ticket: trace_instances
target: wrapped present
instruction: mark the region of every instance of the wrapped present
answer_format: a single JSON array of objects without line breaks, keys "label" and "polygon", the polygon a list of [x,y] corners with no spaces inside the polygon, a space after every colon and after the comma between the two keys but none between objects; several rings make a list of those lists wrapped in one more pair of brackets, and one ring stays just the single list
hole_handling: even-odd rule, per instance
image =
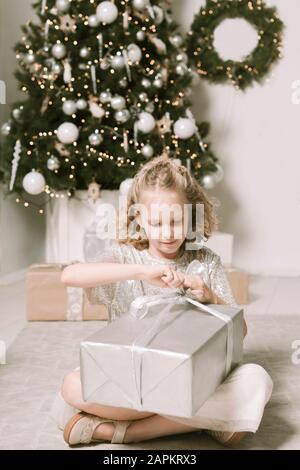
[{"label": "wrapped present", "polygon": [[130,311],[111,323],[80,344],[80,369],[83,397],[84,401],[156,413],[185,417],[191,417],[216,389],[232,369],[242,360],[243,348],[243,309],[224,305],[204,305],[184,293],[169,294],[137,297],[130,305]]},{"label": "wrapped present", "polygon": [[249,286],[249,274],[236,268],[230,267],[225,268],[225,272],[229,281],[234,297],[236,301],[239,305],[246,305],[249,301],[249,296],[248,292]]},{"label": "wrapped present", "polygon": [[61,275],[63,270],[66,265],[62,264],[34,264],[28,269],[26,279],[26,315],[28,321],[55,321],[66,320],[70,321],[91,320],[107,320],[107,309],[105,305],[93,305],[89,302],[83,289],[75,287],[67,287],[61,281]]}]

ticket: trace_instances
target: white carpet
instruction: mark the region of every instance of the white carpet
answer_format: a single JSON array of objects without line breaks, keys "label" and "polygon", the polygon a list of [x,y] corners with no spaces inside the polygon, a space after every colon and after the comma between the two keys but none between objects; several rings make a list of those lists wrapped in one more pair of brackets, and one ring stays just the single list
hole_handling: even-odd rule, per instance
[{"label": "white carpet", "polygon": [[[0,449],[68,449],[63,440],[62,435],[49,416],[49,412],[64,375],[79,364],[79,341],[99,329],[99,322],[71,323],[56,322],[50,323],[39,322],[30,324],[23,329],[8,351],[8,364],[0,367]],[[249,331],[245,344],[245,355],[244,362],[254,362],[260,364],[267,369],[275,383],[273,396],[267,407],[260,427],[257,433],[246,438],[235,448],[242,449],[300,449],[300,365],[294,365],[291,360],[292,342],[300,337],[300,317],[295,315],[263,316],[256,315],[247,318]],[[224,449],[203,433],[189,433],[147,441],[133,445],[92,444],[88,449],[132,449]]]}]

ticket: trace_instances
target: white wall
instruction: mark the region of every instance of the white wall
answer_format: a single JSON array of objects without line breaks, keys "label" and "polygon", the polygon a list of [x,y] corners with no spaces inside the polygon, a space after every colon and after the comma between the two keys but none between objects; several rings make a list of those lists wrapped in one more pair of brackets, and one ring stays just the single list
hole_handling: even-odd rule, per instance
[{"label": "white wall", "polygon": [[[284,58],[275,68],[271,82],[263,86],[257,85],[243,93],[235,91],[231,86],[215,85],[204,82],[194,91],[194,111],[198,118],[210,120],[212,127],[211,140],[226,172],[225,180],[211,194],[216,195],[222,203],[220,213],[222,230],[235,233],[235,264],[253,273],[277,275],[300,275],[300,252],[299,248],[300,232],[300,187],[299,183],[300,163],[298,138],[300,126],[300,106],[291,105],[291,83],[300,77],[299,30],[300,0],[266,0],[269,5],[277,5],[281,17],[286,25]],[[19,27],[31,14],[31,0],[0,0],[1,48],[5,55],[5,61],[1,60],[2,67],[0,77],[8,82],[8,102],[15,100],[16,84],[10,75],[16,66],[12,47],[20,36]],[[16,263],[21,267],[37,255],[42,248],[43,226],[40,220],[30,231],[32,218],[25,219],[20,214],[14,224],[15,237],[12,248],[7,252],[11,237],[10,231],[1,223],[1,232],[6,231],[2,242],[6,256],[4,270],[15,269]],[[187,30],[194,14],[198,11],[204,0],[173,0],[175,18]],[[40,246],[27,252],[29,241],[36,237]],[[16,212],[12,206],[9,211]],[[24,249],[24,258],[20,254]],[[15,253],[19,253],[16,261]]]},{"label": "white wall", "polygon": [[[33,262],[42,261],[44,257],[44,236],[45,218],[29,208],[27,209],[16,204],[14,199],[4,199],[3,192],[0,184],[0,280],[7,279],[6,275],[13,272],[21,270]],[[33,14],[30,6],[32,2],[31,0],[0,0],[0,79],[6,81],[7,93],[7,105],[0,105],[0,126],[9,118],[9,104],[13,102],[21,96],[17,91],[17,84],[12,74],[16,67],[16,62],[15,55],[13,51],[14,46],[21,36],[20,25],[25,23]]]},{"label": "white wall", "polygon": [[[284,57],[274,69],[271,81],[263,86],[257,85],[243,93],[236,91],[231,86],[213,85],[204,81],[195,92],[194,112],[199,119],[208,119],[212,124],[211,140],[226,172],[224,182],[211,192],[218,197],[222,204],[221,217],[223,230],[232,232],[235,236],[234,263],[252,272],[276,275],[300,275],[300,158],[299,146],[300,124],[300,107],[291,103],[291,85],[294,80],[300,79],[300,31],[299,27],[300,9],[300,0],[267,0],[268,6],[277,5],[280,16],[286,25],[284,44]],[[183,30],[187,30],[194,15],[205,2],[201,0],[173,0],[176,20],[182,25]],[[238,43],[244,39],[238,36]]]}]

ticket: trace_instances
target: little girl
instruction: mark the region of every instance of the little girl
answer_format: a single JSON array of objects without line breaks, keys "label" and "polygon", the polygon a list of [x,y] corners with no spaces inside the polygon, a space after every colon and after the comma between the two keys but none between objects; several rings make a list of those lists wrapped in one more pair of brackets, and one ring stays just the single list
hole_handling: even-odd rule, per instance
[{"label": "little girl", "polygon": [[[186,229],[181,230],[181,237],[175,236],[176,228],[187,226],[185,216],[175,216],[162,223],[160,208],[176,205],[183,209],[184,204],[202,204],[204,208],[204,236],[208,238],[217,227],[217,220],[213,205],[201,187],[184,166],[177,164],[174,160],[158,157],[145,164],[135,177],[128,196],[128,207],[144,207],[146,211],[137,210],[132,217],[127,217],[128,237],[113,243],[103,252],[97,255],[94,263],[78,263],[68,266],[63,272],[61,281],[67,285],[84,288],[90,301],[108,306],[109,321],[115,321],[122,313],[127,313],[131,302],[139,295],[153,295],[184,288],[202,303],[237,305],[235,301],[219,256],[206,246],[199,249],[187,249]],[[55,416],[59,426],[64,432],[64,440],[70,445],[94,442],[131,443],[179,433],[186,433],[204,430],[221,443],[227,445],[237,444],[247,432],[256,432],[262,418],[264,408],[272,393],[273,383],[269,375],[261,366],[254,364],[244,364],[235,368],[192,418],[184,418],[84,402],[81,393],[80,370],[76,369],[66,375],[54,407]],[[186,275],[185,270],[192,259],[198,259],[203,269],[201,275]],[[244,336],[248,332],[245,323]],[[191,220],[194,229],[195,221]]]}]

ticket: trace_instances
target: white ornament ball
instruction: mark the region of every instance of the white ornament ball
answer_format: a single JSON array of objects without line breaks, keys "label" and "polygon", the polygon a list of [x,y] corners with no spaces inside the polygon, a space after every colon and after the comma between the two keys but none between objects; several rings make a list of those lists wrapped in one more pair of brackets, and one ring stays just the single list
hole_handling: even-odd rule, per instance
[{"label": "white ornament ball", "polygon": [[125,180],[120,184],[120,195],[124,196],[128,196],[127,195],[133,183],[133,178],[129,178]]},{"label": "white ornament ball", "polygon": [[213,174],[207,174],[201,179],[201,183],[205,189],[213,189],[216,185],[216,180]]},{"label": "white ornament ball", "polygon": [[143,11],[149,4],[149,0],[133,0],[132,3],[134,8],[140,11]]},{"label": "white ornament ball", "polygon": [[170,42],[173,46],[178,48],[179,47],[183,44],[183,40],[182,36],[178,35],[173,35],[175,36],[171,36],[169,39]]},{"label": "white ornament ball", "polygon": [[97,17],[97,15],[90,15],[88,19],[88,23],[91,28],[95,28],[99,25],[99,21]]},{"label": "white ornament ball", "polygon": [[52,68],[52,72],[58,75],[60,75],[62,71],[62,68],[60,64],[56,63],[54,64],[53,64]]},{"label": "white ornament ball", "polygon": [[24,56],[24,60],[27,64],[31,64],[34,63],[35,59],[35,55],[33,53],[29,53]]},{"label": "white ornament ball", "polygon": [[83,47],[81,48],[79,53],[81,58],[87,58],[89,56],[90,52],[88,48],[87,47]]},{"label": "white ornament ball", "polygon": [[177,54],[176,59],[178,62],[182,62],[186,64],[188,63],[188,57],[186,53],[184,52],[179,52],[181,53]]},{"label": "white ornament ball", "polygon": [[111,105],[114,110],[118,111],[124,109],[126,106],[126,101],[124,97],[119,95],[115,95],[111,100]]},{"label": "white ornament ball", "polygon": [[77,107],[75,102],[71,100],[66,100],[63,104],[63,112],[67,115],[71,115],[76,113]]},{"label": "white ornament ball", "polygon": [[76,104],[77,109],[80,110],[85,110],[87,107],[87,101],[83,99],[79,99]]},{"label": "white ornament ball", "polygon": [[46,183],[44,176],[40,173],[35,171],[29,172],[31,173],[26,174],[23,180],[23,187],[26,192],[32,195],[36,195],[41,194],[44,190]]},{"label": "white ornament ball", "polygon": [[163,84],[163,82],[161,78],[157,78],[153,81],[153,85],[157,88],[162,88]]},{"label": "white ornament ball", "polygon": [[89,141],[92,146],[98,146],[103,142],[103,138],[101,134],[97,133],[92,133],[89,137]]},{"label": "white ornament ball", "polygon": [[63,44],[59,43],[56,43],[52,48],[52,55],[57,59],[61,59],[65,57],[66,55],[66,48]]},{"label": "white ornament ball", "polygon": [[146,89],[151,87],[151,81],[149,79],[145,78],[143,78],[141,83],[144,88],[146,88]]},{"label": "white ornament ball", "polygon": [[124,123],[128,121],[129,120],[131,115],[130,114],[129,110],[125,109],[123,109],[121,110],[116,112],[114,116],[116,121],[120,123]]},{"label": "white ornament ball", "polygon": [[78,139],[79,135],[79,130],[78,128],[75,124],[67,122],[60,125],[57,131],[57,136],[61,143],[65,144],[69,144],[73,143]]},{"label": "white ornament ball", "polygon": [[102,1],[98,6],[96,12],[97,17],[99,21],[103,23],[110,24],[114,22],[117,19],[118,15],[118,10],[115,4],[109,1]]},{"label": "white ornament ball", "polygon": [[138,63],[142,58],[142,52],[139,46],[133,43],[129,45],[127,50],[128,58],[130,61]]},{"label": "white ornament ball", "polygon": [[70,7],[70,1],[68,0],[56,0],[56,7],[59,13],[60,12],[64,13],[68,11],[69,11]]},{"label": "white ornament ball", "polygon": [[112,99],[112,96],[110,92],[109,91],[105,91],[101,93],[99,99],[100,97],[100,102],[103,104],[109,103]]},{"label": "white ornament ball", "polygon": [[114,55],[111,60],[111,64],[112,68],[116,70],[120,70],[125,67],[125,61],[122,55]]},{"label": "white ornament ball", "polygon": [[59,159],[55,156],[51,156],[48,160],[47,163],[47,167],[50,171],[54,171],[59,169],[60,165]]},{"label": "white ornament ball", "polygon": [[195,133],[196,131],[196,127],[192,120],[191,120],[187,118],[180,118],[175,122],[174,127],[174,131],[176,136],[181,139],[188,139],[192,137]]},{"label": "white ornament ball", "polygon": [[138,128],[141,132],[145,133],[149,133],[153,131],[156,125],[156,122],[154,118],[151,114],[146,112],[142,112],[141,114],[140,112],[138,123]]},{"label": "white ornament ball", "polygon": [[154,149],[153,148],[150,144],[147,144],[143,146],[142,151],[142,155],[147,158],[149,158],[153,157],[154,153]]},{"label": "white ornament ball", "polygon": [[140,41],[144,41],[144,40],[146,36],[144,31],[138,31],[136,35],[137,40]]},{"label": "white ornament ball", "polygon": [[177,65],[175,69],[177,74],[181,76],[183,76],[187,73],[188,69],[188,68],[186,64],[182,62]]},{"label": "white ornament ball", "polygon": [[21,107],[13,109],[12,114],[14,118],[14,119],[19,120],[20,120],[22,111],[23,108],[19,108]]},{"label": "white ornament ball", "polygon": [[8,136],[10,133],[12,128],[10,123],[8,122],[6,123],[4,123],[1,128],[1,132],[3,136]]},{"label": "white ornament ball", "polygon": [[119,84],[121,88],[127,88],[128,86],[128,81],[126,77],[122,78],[119,82]]}]

